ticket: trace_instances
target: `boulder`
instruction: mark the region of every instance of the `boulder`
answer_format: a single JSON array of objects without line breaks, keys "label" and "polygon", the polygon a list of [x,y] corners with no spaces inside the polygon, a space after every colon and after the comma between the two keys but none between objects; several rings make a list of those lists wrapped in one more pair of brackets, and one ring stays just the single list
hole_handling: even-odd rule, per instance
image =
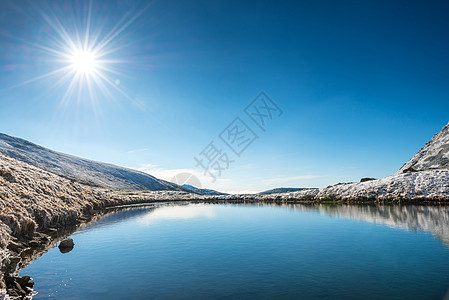
[{"label": "boulder", "polygon": [[74,247],[75,243],[74,245],[73,239],[69,238],[62,241],[58,246],[62,254],[63,253],[67,253],[71,251]]}]

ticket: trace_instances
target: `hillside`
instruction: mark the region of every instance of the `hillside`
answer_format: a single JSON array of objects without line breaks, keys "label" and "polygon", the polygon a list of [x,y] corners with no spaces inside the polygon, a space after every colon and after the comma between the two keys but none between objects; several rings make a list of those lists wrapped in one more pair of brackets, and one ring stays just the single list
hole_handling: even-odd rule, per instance
[{"label": "hillside", "polygon": [[261,194],[275,194],[280,193],[295,192],[307,189],[305,188],[275,188],[268,190],[258,193]]},{"label": "hillside", "polygon": [[343,183],[319,189],[305,189],[300,191],[288,192],[281,191],[280,193],[272,194],[242,195],[219,196],[218,199],[229,200],[240,200],[267,201],[274,198],[287,201],[300,200],[315,201],[332,200],[340,200],[344,202],[375,201],[379,202],[386,201],[400,202],[404,201],[421,203],[426,202],[449,202],[449,124],[448,124],[437,134],[408,162],[395,174],[384,178],[365,181],[354,183]]},{"label": "hillside", "polygon": [[412,159],[402,166],[398,173],[403,173],[420,171],[435,170],[449,170],[449,123],[425,145]]},{"label": "hillside", "polygon": [[89,220],[96,214],[105,212],[105,208],[126,205],[161,201],[190,200],[196,199],[198,195],[177,191],[136,191],[132,192],[112,190],[86,185],[55,174],[10,157],[0,154],[0,300],[5,294],[5,282],[2,277],[6,274],[12,275],[36,252],[42,252],[53,239],[53,234]]},{"label": "hillside", "polygon": [[192,190],[192,192],[196,193],[200,195],[226,195],[226,193],[219,192],[211,189],[202,189],[192,186],[193,185],[184,184],[183,187],[187,189]]},{"label": "hillside", "polygon": [[11,157],[34,166],[71,179],[88,184],[108,188],[123,190],[147,190],[154,191],[163,190],[188,191],[188,190],[176,184],[158,179],[146,173],[105,163],[97,162],[54,151],[32,143],[22,139],[13,137],[0,133],[0,153]]}]

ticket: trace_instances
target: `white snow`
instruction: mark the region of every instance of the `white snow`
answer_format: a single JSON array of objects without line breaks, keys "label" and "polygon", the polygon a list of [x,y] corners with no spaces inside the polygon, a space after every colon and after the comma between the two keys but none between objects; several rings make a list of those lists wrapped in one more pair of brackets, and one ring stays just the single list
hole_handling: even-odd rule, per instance
[{"label": "white snow", "polygon": [[78,181],[103,187],[125,190],[176,190],[185,191],[185,189],[173,183],[158,179],[146,173],[105,163],[97,162],[57,152],[34,144],[22,139],[9,136],[4,134],[0,134],[0,153],[11,157],[56,174],[78,179]]},{"label": "white snow", "polygon": [[449,167],[449,123],[425,145],[419,152],[415,154],[413,158],[402,167],[397,173],[403,173],[406,169],[412,168],[417,171],[434,170],[439,169],[443,169],[447,170]]}]

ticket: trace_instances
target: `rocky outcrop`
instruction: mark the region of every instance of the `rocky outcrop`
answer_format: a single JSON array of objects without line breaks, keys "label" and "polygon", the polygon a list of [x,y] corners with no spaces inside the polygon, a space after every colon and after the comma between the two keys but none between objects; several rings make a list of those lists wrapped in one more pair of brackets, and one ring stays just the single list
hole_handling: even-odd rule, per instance
[{"label": "rocky outcrop", "polygon": [[10,298],[27,299],[32,299],[31,295],[32,295],[34,283],[30,277],[28,276],[21,276],[23,277],[15,276],[6,276],[4,280],[6,284],[7,289],[7,293]]},{"label": "rocky outcrop", "polygon": [[435,170],[449,170],[449,123],[425,145],[412,159],[402,166],[398,173],[406,173],[422,171]]}]

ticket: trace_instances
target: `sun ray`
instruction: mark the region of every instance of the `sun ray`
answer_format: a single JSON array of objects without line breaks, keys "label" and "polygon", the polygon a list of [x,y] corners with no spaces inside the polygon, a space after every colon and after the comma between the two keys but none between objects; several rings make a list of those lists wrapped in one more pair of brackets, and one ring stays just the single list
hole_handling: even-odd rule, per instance
[{"label": "sun ray", "polygon": [[33,9],[37,12],[43,22],[45,37],[38,42],[11,37],[35,49],[44,57],[41,61],[45,61],[52,70],[29,79],[11,88],[13,88],[36,82],[44,79],[49,82],[48,86],[52,91],[61,92],[61,98],[59,102],[58,109],[65,107],[71,102],[80,106],[82,102],[91,102],[94,114],[98,117],[99,98],[115,102],[122,97],[135,104],[135,100],[126,92],[123,87],[118,85],[116,79],[124,77],[130,78],[129,74],[123,71],[123,64],[129,64],[133,59],[119,58],[129,47],[135,43],[134,39],[126,39],[125,31],[154,3],[150,3],[142,9],[133,12],[127,11],[114,25],[106,15],[99,19],[95,19],[93,0],[87,0],[83,16],[75,16],[66,9],[60,11],[58,6],[52,9],[32,4]]}]

